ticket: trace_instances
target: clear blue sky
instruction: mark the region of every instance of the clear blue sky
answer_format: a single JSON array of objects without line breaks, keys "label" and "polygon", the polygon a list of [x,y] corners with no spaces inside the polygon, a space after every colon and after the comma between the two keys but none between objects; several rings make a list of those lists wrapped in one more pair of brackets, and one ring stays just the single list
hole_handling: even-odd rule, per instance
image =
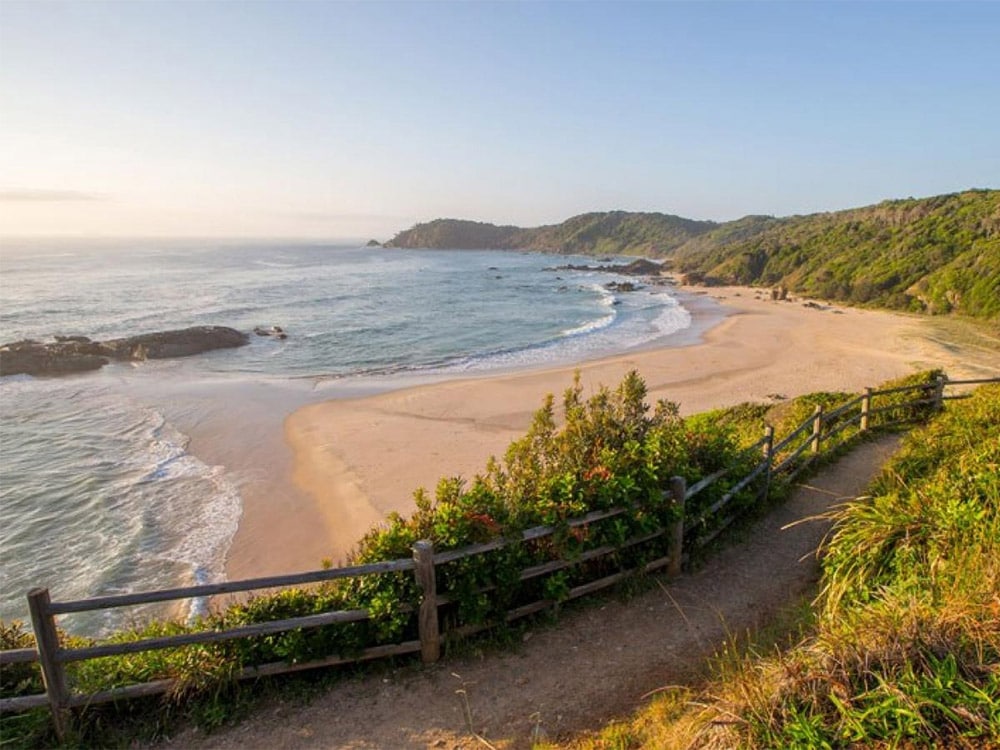
[{"label": "clear blue sky", "polygon": [[616,209],[662,211],[699,219],[727,220],[751,213],[786,215],[866,205],[890,197],[923,196],[1000,184],[1000,3],[675,3],[21,2],[0,0],[0,234],[388,237],[418,221],[448,216],[534,227],[586,211]]}]

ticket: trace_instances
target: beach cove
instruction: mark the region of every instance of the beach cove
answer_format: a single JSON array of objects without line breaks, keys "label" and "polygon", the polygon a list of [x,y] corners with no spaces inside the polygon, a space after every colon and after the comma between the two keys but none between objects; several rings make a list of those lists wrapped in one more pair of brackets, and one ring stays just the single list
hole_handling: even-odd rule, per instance
[{"label": "beach cove", "polygon": [[[69,241],[30,244],[4,258],[3,341],[79,333],[102,340],[173,327],[223,324],[243,332],[278,323],[289,331],[287,340],[251,335],[248,345],[187,358],[111,364],[98,371],[65,377],[7,377],[0,379],[0,441],[2,445],[2,618],[26,618],[25,590],[46,585],[62,600],[317,569],[326,560],[341,565],[360,536],[392,512],[408,513],[416,487],[432,489],[444,475],[471,478],[524,431],[548,392],[560,397],[579,368],[585,389],[616,385],[629,369],[638,369],[654,399],[676,400],[685,414],[746,400],[767,401],[818,389],[856,390],[917,369],[943,365],[952,376],[998,374],[996,341],[984,348],[942,319],[771,300],[768,290],[683,287],[605,272],[556,270],[555,263],[593,264],[593,259],[502,251],[405,251],[288,243],[128,242],[83,244]],[[71,632],[106,633],[126,623],[119,611],[66,617]],[[635,291],[619,290],[626,278],[640,285]],[[155,608],[126,616],[162,616]],[[207,602],[193,602],[190,612],[203,612]]]},{"label": "beach cove", "polygon": [[[26,619],[25,591],[37,586],[52,587],[53,596],[65,600],[213,582],[268,570],[283,572],[316,568],[322,559],[342,557],[328,530],[367,526],[368,516],[343,524],[341,507],[307,501],[292,480],[293,455],[283,436],[283,422],[295,409],[329,398],[345,399],[465,377],[559,366],[664,344],[696,333],[713,315],[692,326],[691,314],[667,285],[645,283],[620,291],[621,276],[613,270],[559,271],[555,262],[586,264],[593,259],[524,252],[401,250],[287,241],[38,239],[4,244],[4,293],[0,298],[0,342],[49,341],[61,335],[104,341],[170,329],[221,325],[249,335],[245,346],[174,359],[114,362],[98,370],[62,377],[16,375],[0,378],[0,441],[2,445],[0,618]],[[163,616],[154,609],[66,616],[64,626],[81,634],[108,633],[135,617]],[[276,324],[288,331],[287,339],[252,334]],[[207,602],[194,601],[190,612],[203,612]],[[260,522],[261,507],[275,517]],[[227,561],[243,560],[237,573]]]},{"label": "beach cove", "polygon": [[[946,340],[927,318],[878,311],[804,304],[805,300],[774,301],[763,291],[732,286],[708,289],[679,289],[695,320],[691,331],[677,337],[675,345],[549,368],[447,380],[373,395],[329,400],[300,407],[284,421],[285,448],[293,487],[282,504],[270,503],[249,486],[243,490],[243,516],[225,565],[229,579],[310,569],[324,558],[343,565],[357,539],[392,512],[406,514],[414,509],[412,495],[417,486],[432,490],[442,476],[471,478],[484,468],[490,455],[501,456],[509,442],[523,434],[547,392],[560,396],[578,371],[587,394],[602,385],[615,386],[628,371],[637,369],[649,388],[649,404],[661,398],[677,402],[683,415],[747,401],[769,402],[817,390],[855,391],[922,369],[941,366],[954,377],[1000,373],[1000,352]],[[726,312],[720,318],[716,302]]]}]

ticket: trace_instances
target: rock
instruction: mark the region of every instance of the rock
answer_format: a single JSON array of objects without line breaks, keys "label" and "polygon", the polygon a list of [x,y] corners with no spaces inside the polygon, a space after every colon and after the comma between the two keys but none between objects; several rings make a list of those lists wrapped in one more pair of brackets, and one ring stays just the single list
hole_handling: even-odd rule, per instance
[{"label": "rock", "polygon": [[627,264],[621,265],[602,265],[596,266],[571,264],[543,269],[547,271],[560,271],[564,270],[579,271],[595,271],[608,272],[636,276],[657,276],[664,270],[664,266],[656,262],[644,259],[638,259]]},{"label": "rock", "polygon": [[222,348],[233,348],[245,345],[248,340],[247,335],[234,329],[216,326],[200,326],[184,329],[152,333],[108,341],[101,345],[111,349],[115,358],[125,360],[158,359],[184,357]]},{"label": "rock", "polygon": [[280,326],[271,326],[268,328],[258,326],[254,328],[254,333],[259,336],[267,336],[283,340],[287,339],[287,335]]},{"label": "rock", "polygon": [[643,276],[650,275],[658,275],[663,270],[663,266],[659,263],[644,259],[638,259],[626,265],[617,267],[617,272],[629,275],[639,275]]},{"label": "rock", "polygon": [[0,349],[0,376],[22,374],[36,375],[41,374],[64,374],[96,370],[108,363],[108,358],[92,348],[94,345],[88,342],[64,341],[48,344],[30,340],[24,340],[3,345]]},{"label": "rock", "polygon": [[610,282],[605,284],[605,288],[611,291],[622,292],[622,293],[638,291],[641,287],[641,286],[631,282]]},{"label": "rock", "polygon": [[86,344],[91,342],[91,338],[84,336],[73,335],[69,336],[61,336],[57,335],[54,339],[58,342],[73,342]]},{"label": "rock", "polygon": [[365,247],[370,248],[383,247],[382,243],[381,243],[374,239],[370,239],[366,244]]},{"label": "rock", "polygon": [[58,375],[99,369],[111,360],[126,361],[183,357],[217,349],[238,347],[247,343],[248,338],[245,334],[230,328],[215,326],[201,326],[153,333],[101,342],[97,342],[83,336],[58,336],[54,342],[45,343],[29,340],[10,343],[0,346],[0,376],[20,374],[39,375]]}]

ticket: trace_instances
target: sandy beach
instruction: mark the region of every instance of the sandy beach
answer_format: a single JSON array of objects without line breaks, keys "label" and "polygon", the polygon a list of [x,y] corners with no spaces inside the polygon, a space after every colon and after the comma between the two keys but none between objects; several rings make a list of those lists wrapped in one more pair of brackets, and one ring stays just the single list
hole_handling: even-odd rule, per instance
[{"label": "sandy beach", "polygon": [[[1000,352],[957,342],[926,318],[847,308],[805,305],[803,300],[777,302],[754,288],[681,289],[695,319],[710,326],[701,336],[678,337],[678,345],[557,368],[452,380],[365,397],[331,400],[298,408],[283,422],[286,445],[277,450],[282,457],[261,488],[251,483],[243,488],[244,514],[226,563],[229,579],[313,569],[325,558],[341,564],[364,532],[391,512],[406,513],[413,509],[412,494],[417,487],[433,488],[442,476],[474,477],[491,455],[501,456],[509,442],[523,433],[546,393],[562,394],[578,369],[587,394],[600,385],[615,386],[627,371],[637,369],[649,386],[649,403],[662,398],[678,403],[683,415],[746,401],[765,402],[818,390],[856,391],[914,371],[940,365],[953,377],[1000,374]],[[728,314],[711,313],[706,298],[714,298]]]}]

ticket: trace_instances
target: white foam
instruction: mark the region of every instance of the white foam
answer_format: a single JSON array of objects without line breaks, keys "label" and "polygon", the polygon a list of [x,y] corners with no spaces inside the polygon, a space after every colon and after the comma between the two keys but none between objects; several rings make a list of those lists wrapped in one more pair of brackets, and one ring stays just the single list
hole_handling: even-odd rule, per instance
[{"label": "white foam", "polygon": [[[155,534],[157,547],[153,556],[186,566],[197,584],[223,580],[225,555],[237,530],[242,507],[238,488],[222,466],[209,466],[187,451],[189,438],[156,412],[148,410],[148,454],[153,460],[153,468],[139,481],[164,483],[154,497],[163,504],[156,518],[162,527]],[[202,614],[207,603],[192,600],[191,615]]]},{"label": "white foam", "polygon": [[664,306],[659,315],[651,322],[661,336],[668,336],[691,326],[692,318],[690,311],[683,307],[676,298],[670,297],[671,303]]},{"label": "white foam", "polygon": [[573,328],[562,331],[560,335],[565,338],[589,334],[606,328],[612,325],[617,317],[615,312]]}]

